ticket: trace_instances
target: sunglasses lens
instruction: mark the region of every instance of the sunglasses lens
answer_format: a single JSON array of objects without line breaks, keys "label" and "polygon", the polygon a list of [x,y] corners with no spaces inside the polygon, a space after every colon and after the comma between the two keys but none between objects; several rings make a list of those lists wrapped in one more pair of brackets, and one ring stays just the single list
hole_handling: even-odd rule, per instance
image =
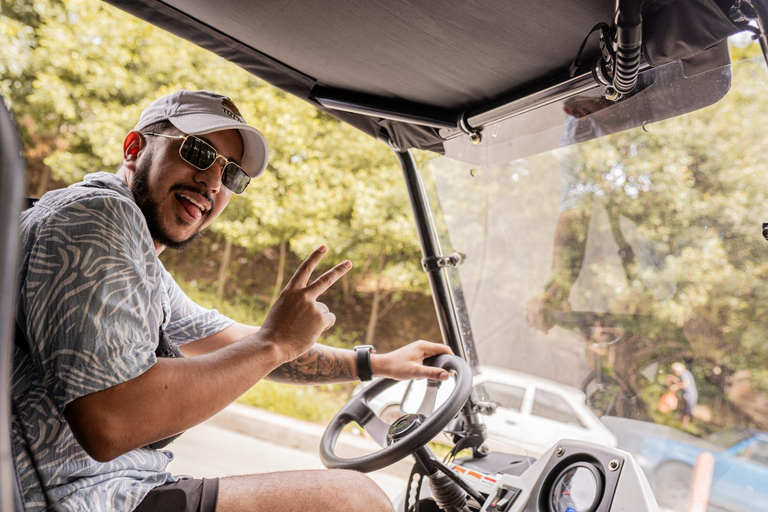
[{"label": "sunglasses lens", "polygon": [[236,194],[242,194],[250,182],[251,179],[243,169],[234,163],[230,162],[225,166],[222,177],[223,184],[229,189]]},{"label": "sunglasses lens", "polygon": [[184,141],[181,147],[180,152],[182,158],[192,165],[200,169],[204,170],[208,168],[215,162],[217,155],[216,150],[206,142],[194,136],[188,136]]}]

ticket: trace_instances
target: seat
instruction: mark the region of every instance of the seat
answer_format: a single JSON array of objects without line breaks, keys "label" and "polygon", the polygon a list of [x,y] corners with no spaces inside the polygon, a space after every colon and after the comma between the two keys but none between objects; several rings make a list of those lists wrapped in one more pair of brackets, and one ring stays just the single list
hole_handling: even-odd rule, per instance
[{"label": "seat", "polygon": [[20,484],[11,447],[10,388],[11,362],[15,320],[15,279],[17,267],[19,238],[18,234],[19,216],[22,208],[25,178],[25,168],[18,133],[4,101],[0,101],[0,510],[22,512],[24,508]]}]

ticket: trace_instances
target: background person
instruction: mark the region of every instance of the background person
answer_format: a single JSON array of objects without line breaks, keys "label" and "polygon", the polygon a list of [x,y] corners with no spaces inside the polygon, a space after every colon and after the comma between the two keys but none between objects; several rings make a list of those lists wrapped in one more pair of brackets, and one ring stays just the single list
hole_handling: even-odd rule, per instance
[{"label": "background person", "polygon": [[698,393],[694,377],[686,368],[684,364],[680,362],[674,362],[671,367],[678,381],[669,386],[669,391],[675,393],[681,390],[681,398],[679,406],[681,421],[681,426],[684,430],[689,424],[698,399]]}]

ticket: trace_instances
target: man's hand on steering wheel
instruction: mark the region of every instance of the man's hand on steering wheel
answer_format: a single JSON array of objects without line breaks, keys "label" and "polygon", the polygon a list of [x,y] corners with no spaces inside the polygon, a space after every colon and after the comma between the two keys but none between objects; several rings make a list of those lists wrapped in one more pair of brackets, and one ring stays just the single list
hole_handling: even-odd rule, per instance
[{"label": "man's hand on steering wheel", "polygon": [[372,355],[371,364],[374,377],[383,377],[398,380],[403,380],[427,378],[440,381],[446,381],[449,377],[449,373],[444,369],[423,365],[424,359],[434,356],[443,354],[452,355],[452,351],[448,346],[423,340],[418,340],[389,353]]}]

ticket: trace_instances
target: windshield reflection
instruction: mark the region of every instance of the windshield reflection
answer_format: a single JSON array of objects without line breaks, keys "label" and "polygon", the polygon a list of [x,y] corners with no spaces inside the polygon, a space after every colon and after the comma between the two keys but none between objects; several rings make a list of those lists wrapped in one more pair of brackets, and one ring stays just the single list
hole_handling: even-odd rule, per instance
[{"label": "windshield reflection", "polygon": [[[496,382],[482,390],[493,399],[492,387],[504,382],[529,391],[497,390],[500,414],[514,414],[514,436],[532,453],[537,446],[550,446],[579,429],[590,440],[629,450],[643,467],[663,510],[687,510],[694,468],[710,455],[715,459],[707,491],[710,507],[726,510],[768,510],[768,346],[764,318],[768,318],[768,242],[762,237],[768,194],[768,75],[757,45],[733,49],[732,88],[718,103],[682,116],[650,123],[633,118],[631,130],[602,136],[600,120],[590,117],[588,100],[570,104],[562,124],[540,134],[545,139],[559,138],[561,148],[498,164],[478,165],[485,158],[468,156],[472,164],[446,158],[431,160],[422,167],[444,252],[464,255],[462,266],[447,270],[467,321],[482,368],[492,365]],[[492,436],[513,430],[508,426],[489,430]],[[576,134],[589,125],[593,137]],[[503,399],[516,406],[504,408]]]}]

